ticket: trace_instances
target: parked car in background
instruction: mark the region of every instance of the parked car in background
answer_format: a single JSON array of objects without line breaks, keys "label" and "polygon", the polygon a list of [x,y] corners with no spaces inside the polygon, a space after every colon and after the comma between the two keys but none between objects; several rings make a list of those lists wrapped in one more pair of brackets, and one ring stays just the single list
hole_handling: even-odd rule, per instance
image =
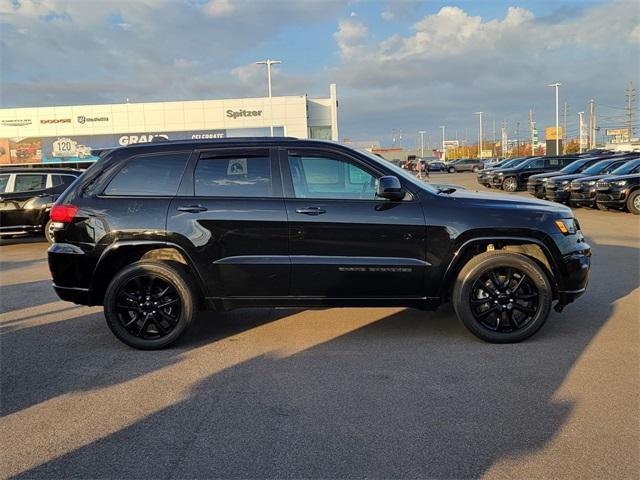
[{"label": "parked car in background", "polygon": [[59,195],[81,175],[82,171],[66,169],[28,168],[1,168],[0,173],[0,236],[10,236],[44,232],[48,242],[52,240],[52,225],[49,219],[49,210]]},{"label": "parked car in background", "polygon": [[530,176],[527,182],[527,191],[536,198],[545,199],[545,187],[550,178],[577,173],[581,173],[592,165],[601,160],[604,157],[584,157],[576,160],[558,171],[547,172]]},{"label": "parked car in background", "polygon": [[597,207],[603,210],[610,209],[626,209],[630,212],[636,215],[640,215],[640,173],[632,174],[614,177],[607,177],[596,182],[596,201]]},{"label": "parked car in background", "polygon": [[445,163],[441,161],[435,160],[436,161],[431,161],[427,163],[428,169],[429,172],[433,172],[446,171],[446,165]]},{"label": "parked car in background", "polygon": [[585,206],[592,207],[596,207],[596,196],[597,190],[596,185],[598,181],[605,179],[631,174],[640,173],[640,158],[631,159],[619,166],[609,173],[604,172],[598,175],[574,179],[570,183],[570,193],[569,204],[573,207],[581,207]]},{"label": "parked car in background", "polygon": [[534,157],[526,160],[512,167],[499,169],[493,172],[492,185],[497,188],[501,188],[505,191],[510,192],[525,189],[529,177],[535,174],[556,171],[568,165],[577,159],[577,157],[571,156],[551,156],[547,157]]},{"label": "parked car in background", "polygon": [[117,338],[136,349],[155,349],[169,346],[184,333],[199,308],[206,307],[218,311],[251,306],[325,307],[342,306],[398,306],[431,309],[450,300],[459,318],[472,333],[485,341],[502,343],[522,341],[537,332],[547,319],[554,301],[557,312],[585,292],[588,281],[591,251],[570,208],[533,199],[482,194],[452,187],[436,188],[370,153],[331,142],[268,137],[264,139],[232,139],[131,145],[114,151],[97,163],[58,199],[51,212],[55,241],[47,253],[55,290],[61,299],[87,305],[103,305],[107,324]]},{"label": "parked car in background", "polygon": [[589,167],[582,172],[569,175],[564,175],[551,178],[546,182],[545,189],[545,198],[548,200],[563,203],[567,203],[570,197],[571,182],[576,179],[589,177],[597,175],[607,175],[623,164],[628,161],[629,157],[623,157],[621,158],[611,158],[599,161]]},{"label": "parked car in background", "polygon": [[478,172],[477,177],[477,182],[486,187],[491,188],[492,184],[493,173],[497,170],[502,168],[506,168],[513,167],[531,157],[515,157],[517,158],[506,159],[499,162]]},{"label": "parked car in background", "polygon": [[467,158],[469,159],[460,159],[455,161],[448,164],[448,172],[451,173],[469,171],[476,173],[484,168],[484,163],[480,160]]}]

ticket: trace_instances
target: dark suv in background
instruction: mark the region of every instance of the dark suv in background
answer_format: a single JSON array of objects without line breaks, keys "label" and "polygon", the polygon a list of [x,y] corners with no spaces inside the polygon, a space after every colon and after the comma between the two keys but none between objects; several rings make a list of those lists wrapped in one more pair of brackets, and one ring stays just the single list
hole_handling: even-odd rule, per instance
[{"label": "dark suv in background", "polygon": [[490,166],[487,166],[481,171],[477,174],[477,179],[478,183],[486,187],[491,188],[492,186],[493,175],[495,171],[508,168],[513,167],[531,157],[515,157],[517,158],[506,159],[499,162]]},{"label": "dark suv in background", "polygon": [[570,193],[569,204],[573,207],[596,207],[596,183],[600,180],[611,177],[612,178],[629,174],[640,173],[640,157],[634,159],[630,159],[612,170],[608,169],[605,173],[588,177],[582,177],[572,180],[570,184]]},{"label": "dark suv in background", "polygon": [[529,193],[537,198],[544,199],[546,183],[551,179],[560,176],[581,173],[592,165],[599,161],[603,157],[585,157],[572,162],[560,170],[538,174],[530,176],[527,182],[527,191]]},{"label": "dark suv in background", "polygon": [[596,188],[596,201],[598,208],[603,210],[612,209],[626,209],[630,212],[636,215],[640,215],[640,173],[624,175],[613,177],[608,177],[597,181]]},{"label": "dark suv in background", "polygon": [[44,233],[47,239],[51,241],[52,228],[49,219],[49,210],[60,194],[79,177],[82,171],[67,169],[30,168],[10,168],[0,168],[0,237],[5,236],[23,235],[31,233]]},{"label": "dark suv in background", "polygon": [[184,332],[199,307],[221,310],[243,307],[403,306],[430,309],[451,300],[459,318],[478,338],[498,343],[522,341],[536,332],[547,319],[553,300],[558,311],[586,291],[591,252],[569,207],[531,199],[433,187],[372,154],[335,143],[284,138],[167,142],[118,148],[101,159],[61,196],[51,211],[55,241],[49,250],[49,264],[57,294],[65,300],[88,305],[103,305],[108,326],[121,341],[136,348],[150,349],[168,346]]},{"label": "dark suv in background", "polygon": [[513,167],[496,170],[493,175],[492,184],[495,187],[501,188],[505,191],[510,192],[526,189],[528,179],[532,175],[560,170],[576,160],[579,157],[567,156],[550,156],[546,157],[534,157],[524,161]]}]

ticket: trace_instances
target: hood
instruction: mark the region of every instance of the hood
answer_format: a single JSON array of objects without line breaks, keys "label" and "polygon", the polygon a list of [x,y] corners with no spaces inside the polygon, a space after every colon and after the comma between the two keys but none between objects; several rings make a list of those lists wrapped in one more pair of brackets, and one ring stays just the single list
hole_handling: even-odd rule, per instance
[{"label": "hood", "polygon": [[582,183],[586,183],[590,181],[596,181],[602,179],[606,177],[610,177],[613,175],[609,174],[602,174],[598,175],[590,176],[586,177],[582,177],[575,180],[573,181],[578,181]]},{"label": "hood", "polygon": [[552,178],[554,184],[555,183],[561,183],[566,180],[569,181],[580,178],[585,178],[585,174],[571,174],[569,175],[560,175]]},{"label": "hood", "polygon": [[606,176],[609,177],[604,180],[611,181],[615,181],[631,179],[640,179],[640,173],[634,173],[630,174],[613,176]]},{"label": "hood", "polygon": [[549,178],[563,175],[564,174],[558,171],[554,171],[556,172],[551,172],[536,174],[529,177],[529,180],[537,181],[541,181],[546,178]]},{"label": "hood", "polygon": [[555,214],[561,217],[573,217],[572,210],[568,207],[558,203],[515,195],[490,193],[467,190],[457,190],[451,194],[439,194],[439,195],[461,201],[470,207],[477,206],[481,208],[510,209],[508,210],[519,209]]}]

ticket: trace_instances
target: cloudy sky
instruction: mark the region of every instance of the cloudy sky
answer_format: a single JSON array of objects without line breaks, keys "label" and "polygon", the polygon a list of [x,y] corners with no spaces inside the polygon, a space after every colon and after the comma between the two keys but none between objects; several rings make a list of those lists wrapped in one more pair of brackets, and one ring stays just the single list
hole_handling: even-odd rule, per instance
[{"label": "cloudy sky", "polygon": [[602,127],[624,126],[625,88],[629,79],[640,90],[640,3],[636,0],[603,1],[573,0],[479,0],[473,1],[357,0],[0,0],[0,107],[66,105],[136,101],[230,98],[265,95],[265,69],[253,62],[268,57],[284,61],[274,71],[274,95],[328,96],[329,82],[338,83],[341,137],[390,143],[392,130],[404,132],[404,144],[415,145],[417,130],[427,130],[432,143],[439,134],[439,125],[447,125],[447,137],[477,138],[477,117],[472,112],[485,111],[489,138],[494,118],[498,125],[506,119],[512,137],[518,121],[524,136],[530,107],[540,127],[552,125],[554,113],[553,90],[545,85],[562,81],[561,101],[569,104],[569,133],[577,132],[577,111],[587,110],[589,98],[595,99]]}]

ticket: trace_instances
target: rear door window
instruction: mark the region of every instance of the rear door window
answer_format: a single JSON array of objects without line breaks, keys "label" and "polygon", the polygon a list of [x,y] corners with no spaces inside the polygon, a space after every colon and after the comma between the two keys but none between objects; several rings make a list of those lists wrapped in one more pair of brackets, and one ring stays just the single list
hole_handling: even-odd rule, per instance
[{"label": "rear door window", "polygon": [[545,159],[541,158],[540,159],[536,159],[531,161],[526,167],[527,169],[542,168],[543,168],[545,163]]},{"label": "rear door window", "polygon": [[46,187],[47,174],[17,174],[15,179],[14,192],[17,193],[44,190]]},{"label": "rear door window", "polygon": [[126,165],[116,174],[104,191],[104,195],[117,196],[175,196],[177,192],[190,152],[169,152],[171,153],[143,155],[132,158],[126,161]]},{"label": "rear door window", "polygon": [[4,193],[6,190],[10,176],[7,174],[2,174],[4,175],[0,175],[0,193]]},{"label": "rear door window", "polygon": [[198,162],[194,174],[194,192],[196,196],[211,197],[272,197],[272,180],[269,150],[264,151],[246,152],[235,154],[217,154],[208,158],[205,152]]}]

